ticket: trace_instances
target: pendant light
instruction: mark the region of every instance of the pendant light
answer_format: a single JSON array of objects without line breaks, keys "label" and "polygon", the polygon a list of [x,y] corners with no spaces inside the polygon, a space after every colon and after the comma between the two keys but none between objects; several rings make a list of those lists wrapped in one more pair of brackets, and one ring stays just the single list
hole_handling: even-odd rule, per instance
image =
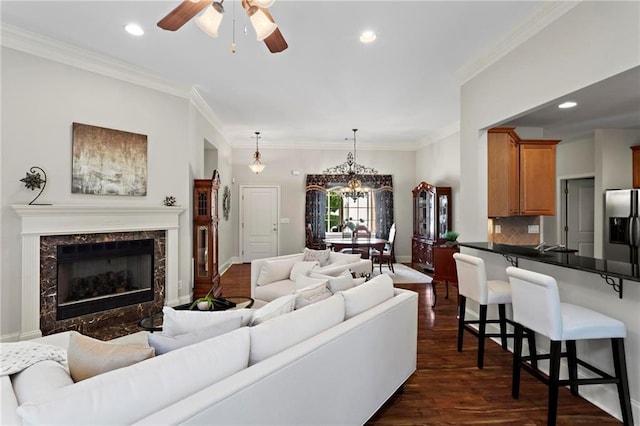
[{"label": "pendant light", "polygon": [[258,174],[264,170],[265,166],[265,165],[261,163],[261,155],[259,151],[258,145],[258,141],[261,137],[260,136],[260,132],[256,131],[255,133],[256,143],[256,150],[254,154],[254,159],[253,163],[249,165],[249,167],[254,173]]}]

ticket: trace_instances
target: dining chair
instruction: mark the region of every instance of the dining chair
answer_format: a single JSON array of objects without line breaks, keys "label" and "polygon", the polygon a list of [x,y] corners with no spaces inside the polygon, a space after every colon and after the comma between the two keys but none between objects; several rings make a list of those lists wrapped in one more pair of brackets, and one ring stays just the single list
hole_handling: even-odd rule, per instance
[{"label": "dining chair", "polygon": [[385,245],[382,251],[372,248],[370,253],[372,261],[374,262],[377,260],[379,264],[380,273],[382,273],[382,265],[385,261],[391,272],[395,272],[393,265],[395,258],[395,246],[396,226],[394,222],[390,229],[387,243]]}]

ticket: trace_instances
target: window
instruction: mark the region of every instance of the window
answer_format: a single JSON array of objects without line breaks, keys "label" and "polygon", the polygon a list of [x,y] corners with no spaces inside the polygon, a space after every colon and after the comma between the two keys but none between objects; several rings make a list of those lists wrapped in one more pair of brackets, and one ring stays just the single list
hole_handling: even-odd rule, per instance
[{"label": "window", "polygon": [[352,198],[346,197],[339,191],[327,191],[327,203],[326,201],[327,210],[325,216],[325,232],[341,232],[344,225],[351,221],[354,225],[363,224],[372,231],[373,217],[373,213],[371,203],[371,192],[365,196],[354,201]]}]

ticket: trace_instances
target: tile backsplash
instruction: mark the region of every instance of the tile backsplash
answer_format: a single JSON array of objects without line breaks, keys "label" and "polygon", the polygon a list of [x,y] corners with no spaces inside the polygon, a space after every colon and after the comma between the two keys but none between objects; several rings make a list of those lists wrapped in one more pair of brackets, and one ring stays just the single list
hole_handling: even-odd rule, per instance
[{"label": "tile backsplash", "polygon": [[[497,243],[515,245],[536,245],[540,243],[540,216],[512,216],[514,217],[492,218],[489,219],[488,234],[488,241]],[[537,227],[538,233],[529,233],[530,226]],[[496,233],[496,226],[499,226],[500,233]]]}]

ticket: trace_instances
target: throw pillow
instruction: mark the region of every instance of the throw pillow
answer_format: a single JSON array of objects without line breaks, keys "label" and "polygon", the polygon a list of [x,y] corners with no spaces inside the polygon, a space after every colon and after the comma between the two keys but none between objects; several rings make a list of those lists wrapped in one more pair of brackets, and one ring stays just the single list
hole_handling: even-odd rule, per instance
[{"label": "throw pillow", "polygon": [[248,309],[235,309],[224,311],[211,311],[205,312],[201,311],[179,310],[166,306],[163,309],[163,334],[169,336],[173,337],[194,331],[211,325],[216,324],[229,318],[241,317],[241,325],[248,325],[254,310]]},{"label": "throw pillow", "polygon": [[270,260],[264,262],[260,272],[256,281],[256,285],[266,285],[271,283],[289,278],[291,270],[294,264],[301,259],[298,257]]},{"label": "throw pillow", "polygon": [[262,323],[270,319],[293,311],[295,307],[296,295],[290,294],[278,298],[270,302],[264,306],[254,311],[250,324],[252,326]]},{"label": "throw pillow", "polygon": [[347,269],[337,277],[314,273],[309,274],[311,278],[321,279],[322,278],[327,280],[328,282],[327,286],[331,293],[334,294],[339,291],[347,290],[354,287],[354,279]]},{"label": "throw pillow", "polygon": [[362,259],[360,254],[356,254],[336,252],[332,251],[330,254],[330,263],[333,264],[339,262],[353,263],[358,262]]},{"label": "throw pillow", "polygon": [[359,286],[361,284],[365,283],[367,281],[366,277],[362,277],[360,278],[354,278],[353,281],[354,286]]},{"label": "throw pillow", "polygon": [[377,305],[393,297],[394,293],[393,281],[388,274],[383,274],[378,276],[365,283],[341,293],[345,301],[345,319],[348,319]]},{"label": "throw pillow", "polygon": [[76,382],[104,373],[108,371],[131,365],[154,356],[154,348],[150,347],[143,347],[132,345],[123,345],[113,344],[89,337],[73,331],[70,335],[69,347],[67,354],[69,369],[72,379]]},{"label": "throw pillow", "polygon": [[319,265],[319,261],[301,261],[303,262],[298,262],[294,264],[291,270],[289,277],[290,280],[295,281],[297,276],[301,274],[306,275],[310,270]]},{"label": "throw pillow", "polygon": [[303,289],[321,283],[327,284],[327,278],[312,278],[306,275],[298,275],[295,281],[295,286],[296,290]]},{"label": "throw pillow", "polygon": [[160,333],[148,333],[148,339],[149,345],[155,349],[156,356],[161,355],[176,349],[206,340],[213,337],[224,334],[235,329],[240,328],[241,324],[241,317],[231,317],[218,323],[207,326],[194,331],[176,336],[171,336]]},{"label": "throw pillow", "polygon": [[345,261],[338,261],[340,262],[332,263],[323,267],[317,267],[313,269],[313,272],[321,274],[333,276],[337,276],[345,270],[349,270],[350,264]]},{"label": "throw pillow", "polygon": [[303,261],[318,261],[321,266],[325,266],[330,263],[330,255],[331,249],[319,250],[305,248],[304,251]]},{"label": "throw pillow", "polygon": [[310,286],[302,289],[297,290],[293,295],[296,295],[295,308],[296,310],[328,298],[332,296],[332,294],[327,287],[327,280]]}]

